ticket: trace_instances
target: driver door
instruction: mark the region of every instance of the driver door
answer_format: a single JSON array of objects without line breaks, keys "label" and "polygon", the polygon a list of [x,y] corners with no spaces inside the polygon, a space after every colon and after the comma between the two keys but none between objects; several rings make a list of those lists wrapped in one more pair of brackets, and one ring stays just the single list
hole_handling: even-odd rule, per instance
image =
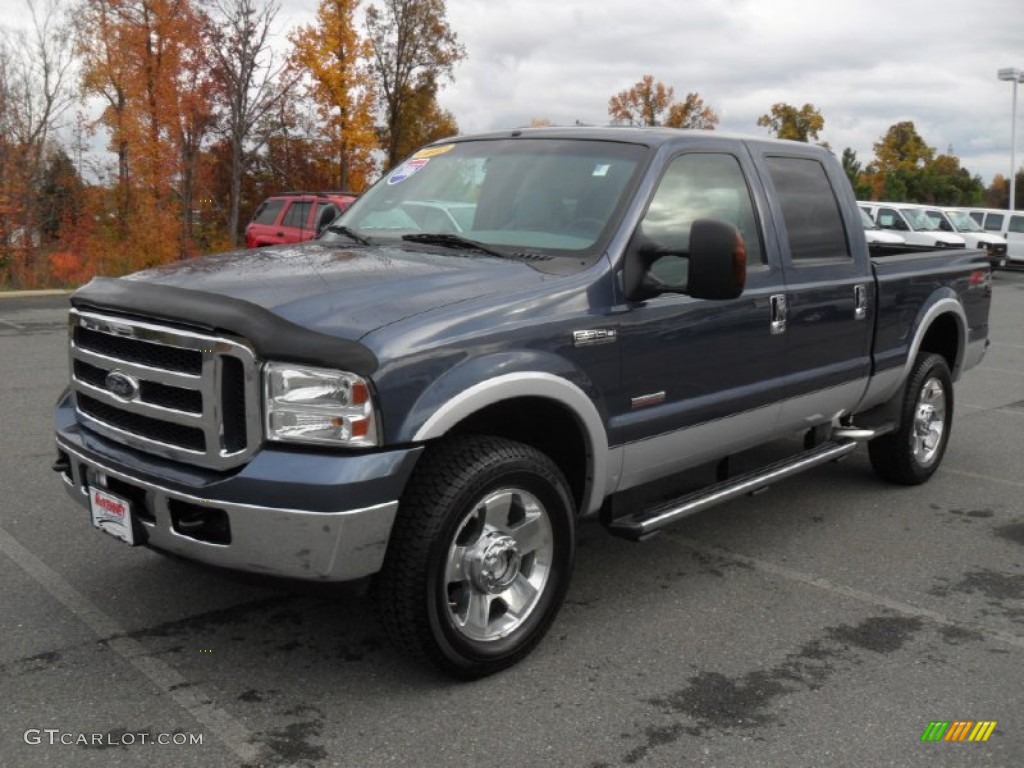
[{"label": "driver door", "polygon": [[[746,289],[738,299],[717,301],[695,299],[683,293],[666,293],[650,300],[630,303],[621,320],[620,340],[623,359],[623,389],[611,420],[613,442],[625,444],[620,491],[762,442],[775,431],[783,396],[787,354],[785,334],[773,332],[773,311],[786,311],[776,303],[785,290],[777,253],[767,252],[753,192],[758,181],[746,154],[696,151],[678,155],[668,166],[652,198],[637,235],[677,253],[688,250],[690,226],[698,218],[714,218],[734,223],[745,241],[748,265]],[[666,284],[685,284],[686,256],[662,256],[652,267],[652,274]]]}]

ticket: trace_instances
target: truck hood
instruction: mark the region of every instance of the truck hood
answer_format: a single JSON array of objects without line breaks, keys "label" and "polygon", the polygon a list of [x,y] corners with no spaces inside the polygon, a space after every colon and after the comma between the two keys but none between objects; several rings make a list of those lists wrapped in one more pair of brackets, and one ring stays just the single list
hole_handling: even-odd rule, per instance
[{"label": "truck hood", "polygon": [[400,247],[326,247],[316,242],[235,252],[170,264],[131,275],[126,280],[190,289],[247,301],[268,310],[301,327],[354,341],[381,327],[448,305],[526,288],[551,278],[520,261],[494,258],[471,251],[440,252]]}]

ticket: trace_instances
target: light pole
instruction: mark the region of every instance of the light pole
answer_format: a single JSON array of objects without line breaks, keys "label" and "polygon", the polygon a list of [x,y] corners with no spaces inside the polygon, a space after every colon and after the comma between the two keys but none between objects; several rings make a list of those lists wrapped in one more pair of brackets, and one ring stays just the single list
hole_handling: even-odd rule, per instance
[{"label": "light pole", "polygon": [[1024,71],[1016,67],[999,69],[997,75],[1000,80],[1013,82],[1012,110],[1011,119],[1011,170],[1009,180],[1009,202],[1008,209],[1011,211],[1015,210],[1016,146],[1016,124],[1017,102],[1017,84],[1024,81]]}]

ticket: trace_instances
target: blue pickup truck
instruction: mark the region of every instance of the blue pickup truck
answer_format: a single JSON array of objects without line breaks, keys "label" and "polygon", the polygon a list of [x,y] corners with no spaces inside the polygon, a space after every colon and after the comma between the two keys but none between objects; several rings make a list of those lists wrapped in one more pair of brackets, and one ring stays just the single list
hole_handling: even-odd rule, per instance
[{"label": "blue pickup truck", "polygon": [[[865,442],[876,474],[894,483],[921,484],[939,467],[951,433],[955,381],[985,353],[991,285],[986,253],[964,249],[871,256],[849,182],[831,153],[805,144],[663,129],[555,128],[508,131],[448,140],[426,147],[395,168],[312,242],[191,260],[116,279],[98,277],[70,298],[70,386],[55,408],[57,471],[94,526],[125,541],[219,566],[301,579],[339,581],[369,578],[369,593],[396,642],[455,676],[478,677],[503,669],[528,654],[552,623],[569,588],[577,521],[594,517],[613,534],[640,541],[680,518],[848,454]],[[637,501],[652,483],[710,467],[707,482],[649,504]],[[733,460],[779,442],[793,450],[760,465]]]}]

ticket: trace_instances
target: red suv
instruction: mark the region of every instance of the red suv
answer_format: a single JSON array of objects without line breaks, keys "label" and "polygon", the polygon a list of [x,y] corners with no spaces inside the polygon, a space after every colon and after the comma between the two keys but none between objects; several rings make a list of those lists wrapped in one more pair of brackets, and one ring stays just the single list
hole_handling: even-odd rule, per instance
[{"label": "red suv", "polygon": [[269,197],[260,204],[246,228],[246,247],[253,248],[271,245],[302,242],[313,238],[342,211],[356,199],[355,195],[343,192],[287,192]]}]

